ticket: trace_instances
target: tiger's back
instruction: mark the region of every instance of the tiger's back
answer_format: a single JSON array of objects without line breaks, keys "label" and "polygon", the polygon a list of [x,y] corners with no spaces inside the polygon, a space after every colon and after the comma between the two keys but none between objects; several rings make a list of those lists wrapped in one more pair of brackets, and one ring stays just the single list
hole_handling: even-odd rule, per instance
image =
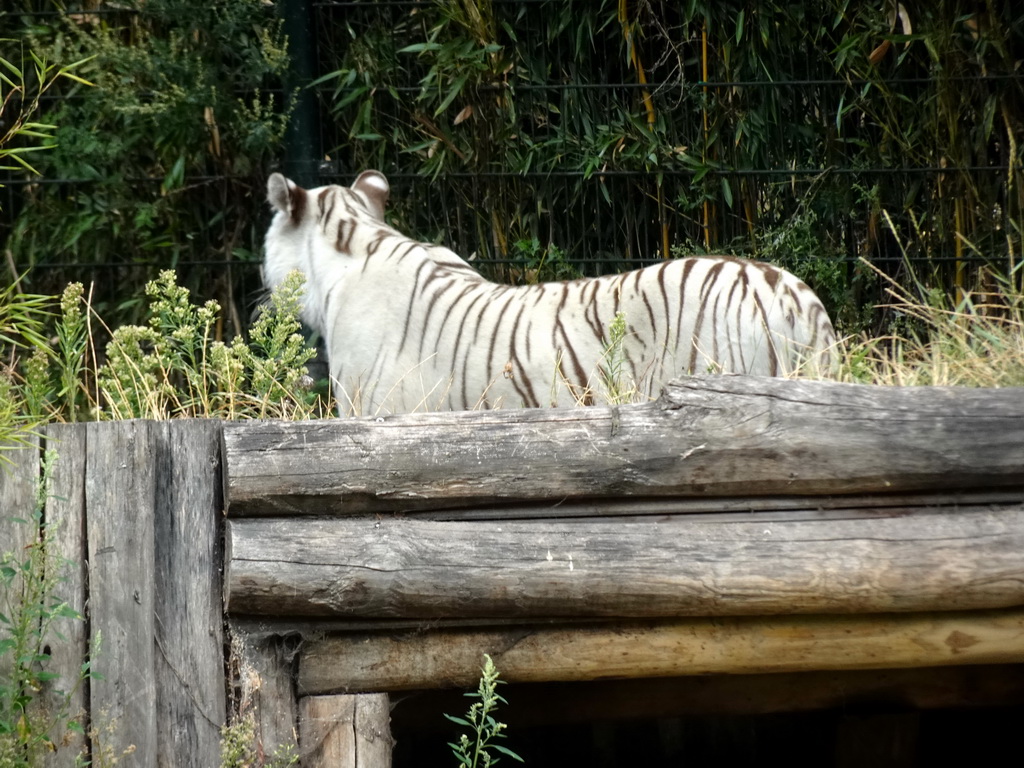
[{"label": "tiger's back", "polygon": [[[709,371],[785,375],[803,366],[815,372],[827,370],[835,333],[823,305],[808,287],[784,269],[732,257],[684,258],[610,277],[512,287],[489,282],[449,249],[416,242],[384,224],[383,215],[389,189],[384,175],[368,170],[349,188],[330,186],[306,191],[275,173],[268,181],[269,199],[277,211],[266,238],[265,281],[273,288],[293,269],[301,270],[307,279],[303,319],[325,338],[335,395],[342,413],[364,414],[491,407],[540,407],[600,401],[611,376],[639,395],[653,396],[667,380],[682,374]],[[621,312],[626,331],[613,350],[608,330]]]}]

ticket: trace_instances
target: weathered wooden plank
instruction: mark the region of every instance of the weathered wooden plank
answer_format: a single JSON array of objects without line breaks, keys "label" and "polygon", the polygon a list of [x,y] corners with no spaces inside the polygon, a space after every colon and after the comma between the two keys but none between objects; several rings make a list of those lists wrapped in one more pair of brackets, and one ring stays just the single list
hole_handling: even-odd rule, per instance
[{"label": "weathered wooden plank", "polygon": [[85,619],[86,605],[85,476],[86,428],[83,424],[53,424],[44,428],[45,449],[55,451],[58,457],[54,463],[44,514],[46,528],[53,536],[54,554],[60,566],[61,581],[56,587],[54,596],[76,611],[81,619],[58,619],[48,640],[51,651],[49,670],[57,674],[57,678],[47,683],[44,690],[45,706],[52,719],[63,706],[67,711],[49,734],[57,749],[44,757],[44,764],[53,768],[71,765],[84,746],[84,737],[66,731],[67,717],[77,717],[81,723],[81,714],[87,710],[86,694],[87,685],[79,683],[82,665],[88,658],[88,626]]},{"label": "weathered wooden plank", "polygon": [[[30,556],[27,548],[38,539],[40,532],[39,523],[36,517],[36,493],[40,470],[39,443],[38,438],[32,435],[24,435],[25,444],[5,445],[0,458],[0,563],[13,566],[17,570]],[[15,597],[21,594],[25,586],[21,575],[15,574],[6,593],[0,592],[0,612],[12,617],[21,601]],[[1,653],[0,658],[0,679],[13,680],[14,659],[10,653]],[[10,598],[11,603],[5,603],[4,597]]]},{"label": "weathered wooden plank", "polygon": [[220,730],[226,720],[225,669],[221,590],[221,480],[219,474],[220,424],[206,420],[164,422],[151,425],[153,467],[156,474],[154,527],[157,591],[155,602],[158,764],[162,766],[205,768],[220,764]]},{"label": "weathered wooden plank", "polygon": [[[103,743],[118,754],[133,745],[133,765],[154,768],[158,763],[155,657],[155,626],[156,604],[154,530],[156,475],[150,421],[88,423],[86,454],[86,509],[89,564],[89,605],[91,634],[103,637],[100,653],[92,667],[104,677],[91,681],[90,704],[94,727],[100,730]],[[94,739],[93,751],[102,748]]]},{"label": "weathered wooden plank", "polygon": [[305,768],[355,768],[355,710],[357,695],[341,695],[337,696],[303,696],[299,701],[301,760]]},{"label": "weathered wooden plank", "polygon": [[1022,485],[1024,460],[1024,389],[982,390],[962,388],[893,388],[740,376],[697,376],[674,382],[657,402],[638,406],[429,414],[318,422],[225,424],[225,494],[231,515],[353,512],[478,506],[503,501],[525,502],[631,496],[709,497],[903,492]]},{"label": "weathered wooden plank", "polygon": [[721,523],[678,519],[644,526],[574,521],[500,523],[422,521],[405,519],[326,518],[303,521],[255,519],[228,520],[226,532],[226,603],[234,614],[426,618],[591,616],[646,617],[882,612],[998,608],[1024,604],[1024,504],[852,520],[797,521],[765,523],[723,514]]},{"label": "weathered wooden plank", "polygon": [[38,524],[34,520],[37,487],[40,471],[39,441],[35,436],[25,435],[26,445],[5,446],[0,459],[0,556],[9,555],[14,561],[21,562],[24,558],[24,548],[37,539],[39,532]]},{"label": "weathered wooden plank", "polygon": [[387,694],[363,694],[303,697],[299,702],[300,720],[301,763],[307,768],[390,768],[393,743],[390,731],[390,708]]},{"label": "weathered wooden plank", "polygon": [[257,753],[269,757],[277,755],[298,754],[297,707],[294,682],[298,637],[268,636],[251,638],[242,633],[231,630],[231,664],[241,696],[239,711],[244,716],[251,712],[254,720]]},{"label": "weathered wooden plank", "polygon": [[307,640],[299,666],[299,692],[307,695],[368,690],[384,691],[472,686],[478,677],[483,652],[491,655],[504,680],[511,682],[571,681],[715,674],[738,674],[1016,663],[1024,662],[1024,609],[1000,611],[885,615],[698,618],[657,622],[630,622],[562,628],[526,628],[489,631],[429,631],[394,634],[339,635]]}]

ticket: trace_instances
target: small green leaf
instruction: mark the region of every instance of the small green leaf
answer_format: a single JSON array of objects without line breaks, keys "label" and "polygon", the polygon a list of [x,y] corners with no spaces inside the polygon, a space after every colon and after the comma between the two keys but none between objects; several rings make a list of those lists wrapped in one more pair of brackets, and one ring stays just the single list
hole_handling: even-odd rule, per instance
[{"label": "small green leaf", "polygon": [[721,182],[723,197],[726,204],[729,208],[733,208],[733,196],[730,182],[728,178],[723,176]]},{"label": "small green leaf", "polygon": [[[13,73],[18,80],[23,80],[23,74],[21,70],[8,60],[0,57],[0,66],[6,67],[11,73]],[[7,82],[11,83],[8,79]]]},{"label": "small green leaf", "polygon": [[421,53],[427,51],[435,51],[441,49],[441,45],[437,43],[426,42],[410,45],[398,50],[397,53]]},{"label": "small green leaf", "polygon": [[494,744],[489,746],[499,752],[519,762],[526,762],[518,754],[507,748],[500,745]]},{"label": "small green leaf", "polygon": [[85,85],[90,87],[94,87],[96,85],[94,83],[83,78],[77,75],[73,74],[69,72],[60,72],[61,75],[66,78]]}]

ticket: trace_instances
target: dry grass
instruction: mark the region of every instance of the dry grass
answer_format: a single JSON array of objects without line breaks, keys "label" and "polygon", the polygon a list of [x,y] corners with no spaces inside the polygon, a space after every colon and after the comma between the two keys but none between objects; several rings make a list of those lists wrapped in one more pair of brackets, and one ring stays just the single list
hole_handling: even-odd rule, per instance
[{"label": "dry grass", "polygon": [[849,340],[843,353],[838,378],[852,382],[894,386],[946,386],[1001,387],[1024,386],[1024,294],[1020,287],[1021,269],[1008,278],[997,281],[998,290],[988,293],[965,293],[958,301],[945,293],[918,288],[917,294],[891,281],[887,291],[892,300],[887,306],[901,319],[902,331],[878,337],[862,337]]}]

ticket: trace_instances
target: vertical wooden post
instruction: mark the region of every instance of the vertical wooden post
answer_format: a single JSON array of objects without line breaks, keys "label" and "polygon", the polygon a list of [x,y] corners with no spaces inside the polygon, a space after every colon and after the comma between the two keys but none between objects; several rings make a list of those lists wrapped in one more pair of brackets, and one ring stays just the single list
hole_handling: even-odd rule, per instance
[{"label": "vertical wooden post", "polygon": [[219,763],[221,729],[226,717],[225,668],[221,589],[220,424],[209,420],[176,420],[151,425],[153,468],[155,475],[154,521],[156,578],[155,617],[158,765],[172,768],[208,768]]},{"label": "vertical wooden post", "polygon": [[231,663],[241,691],[240,715],[245,716],[251,712],[254,719],[256,741],[259,752],[267,756],[290,751],[297,753],[298,744],[294,665],[296,651],[296,638],[275,636],[251,638],[240,632],[231,632]]},{"label": "vertical wooden post", "polygon": [[390,768],[394,742],[390,730],[390,706],[387,694],[356,694],[346,695],[306,696],[299,701],[301,757],[304,768]]},{"label": "vertical wooden post", "polygon": [[86,428],[84,424],[51,424],[44,429],[45,448],[56,452],[44,515],[44,523],[47,531],[53,538],[54,553],[63,563],[61,574],[63,580],[56,588],[54,596],[76,611],[82,619],[59,619],[52,628],[61,635],[48,638],[51,656],[48,670],[56,674],[56,678],[48,682],[43,693],[43,705],[51,716],[65,705],[67,716],[54,724],[50,736],[57,749],[45,756],[44,765],[48,768],[56,768],[71,765],[84,746],[84,737],[66,731],[67,718],[74,717],[80,720],[87,707],[88,681],[79,685],[82,664],[88,659],[88,625],[85,618],[86,602],[85,482]]},{"label": "vertical wooden post", "polygon": [[155,768],[158,760],[155,666],[155,597],[154,536],[155,458],[150,437],[151,422],[125,421],[87,424],[86,485],[90,631],[93,638],[101,636],[101,646],[92,668],[102,674],[102,679],[92,681],[90,703],[93,729],[99,734],[93,739],[93,753],[106,748],[118,755],[132,748],[132,764],[144,768]]},{"label": "vertical wooden post", "polygon": [[20,562],[24,548],[38,537],[38,528],[31,522],[34,509],[36,488],[39,477],[39,451],[37,437],[26,436],[27,445],[3,448],[0,461],[0,557],[7,553]]},{"label": "vertical wooden post", "polygon": [[134,748],[131,763],[144,768],[169,767],[207,768],[219,763],[220,730],[226,716],[219,566],[220,517],[219,422],[159,422],[131,421],[88,424],[87,433],[85,485],[89,570],[89,614],[91,635],[103,637],[93,668],[104,677],[91,685],[90,704],[93,729],[99,731],[92,750],[112,749],[115,756]]},{"label": "vertical wooden post", "polygon": [[[16,568],[28,555],[26,549],[39,535],[38,527],[32,519],[35,503],[36,486],[39,476],[39,454],[37,438],[25,435],[27,444],[23,446],[4,446],[0,463],[0,563],[9,556],[12,566]],[[9,653],[0,655],[0,679],[12,680],[13,656]],[[15,574],[11,583],[9,595],[17,595],[22,587],[21,576]],[[0,609],[6,613],[14,608],[0,604]]]}]

